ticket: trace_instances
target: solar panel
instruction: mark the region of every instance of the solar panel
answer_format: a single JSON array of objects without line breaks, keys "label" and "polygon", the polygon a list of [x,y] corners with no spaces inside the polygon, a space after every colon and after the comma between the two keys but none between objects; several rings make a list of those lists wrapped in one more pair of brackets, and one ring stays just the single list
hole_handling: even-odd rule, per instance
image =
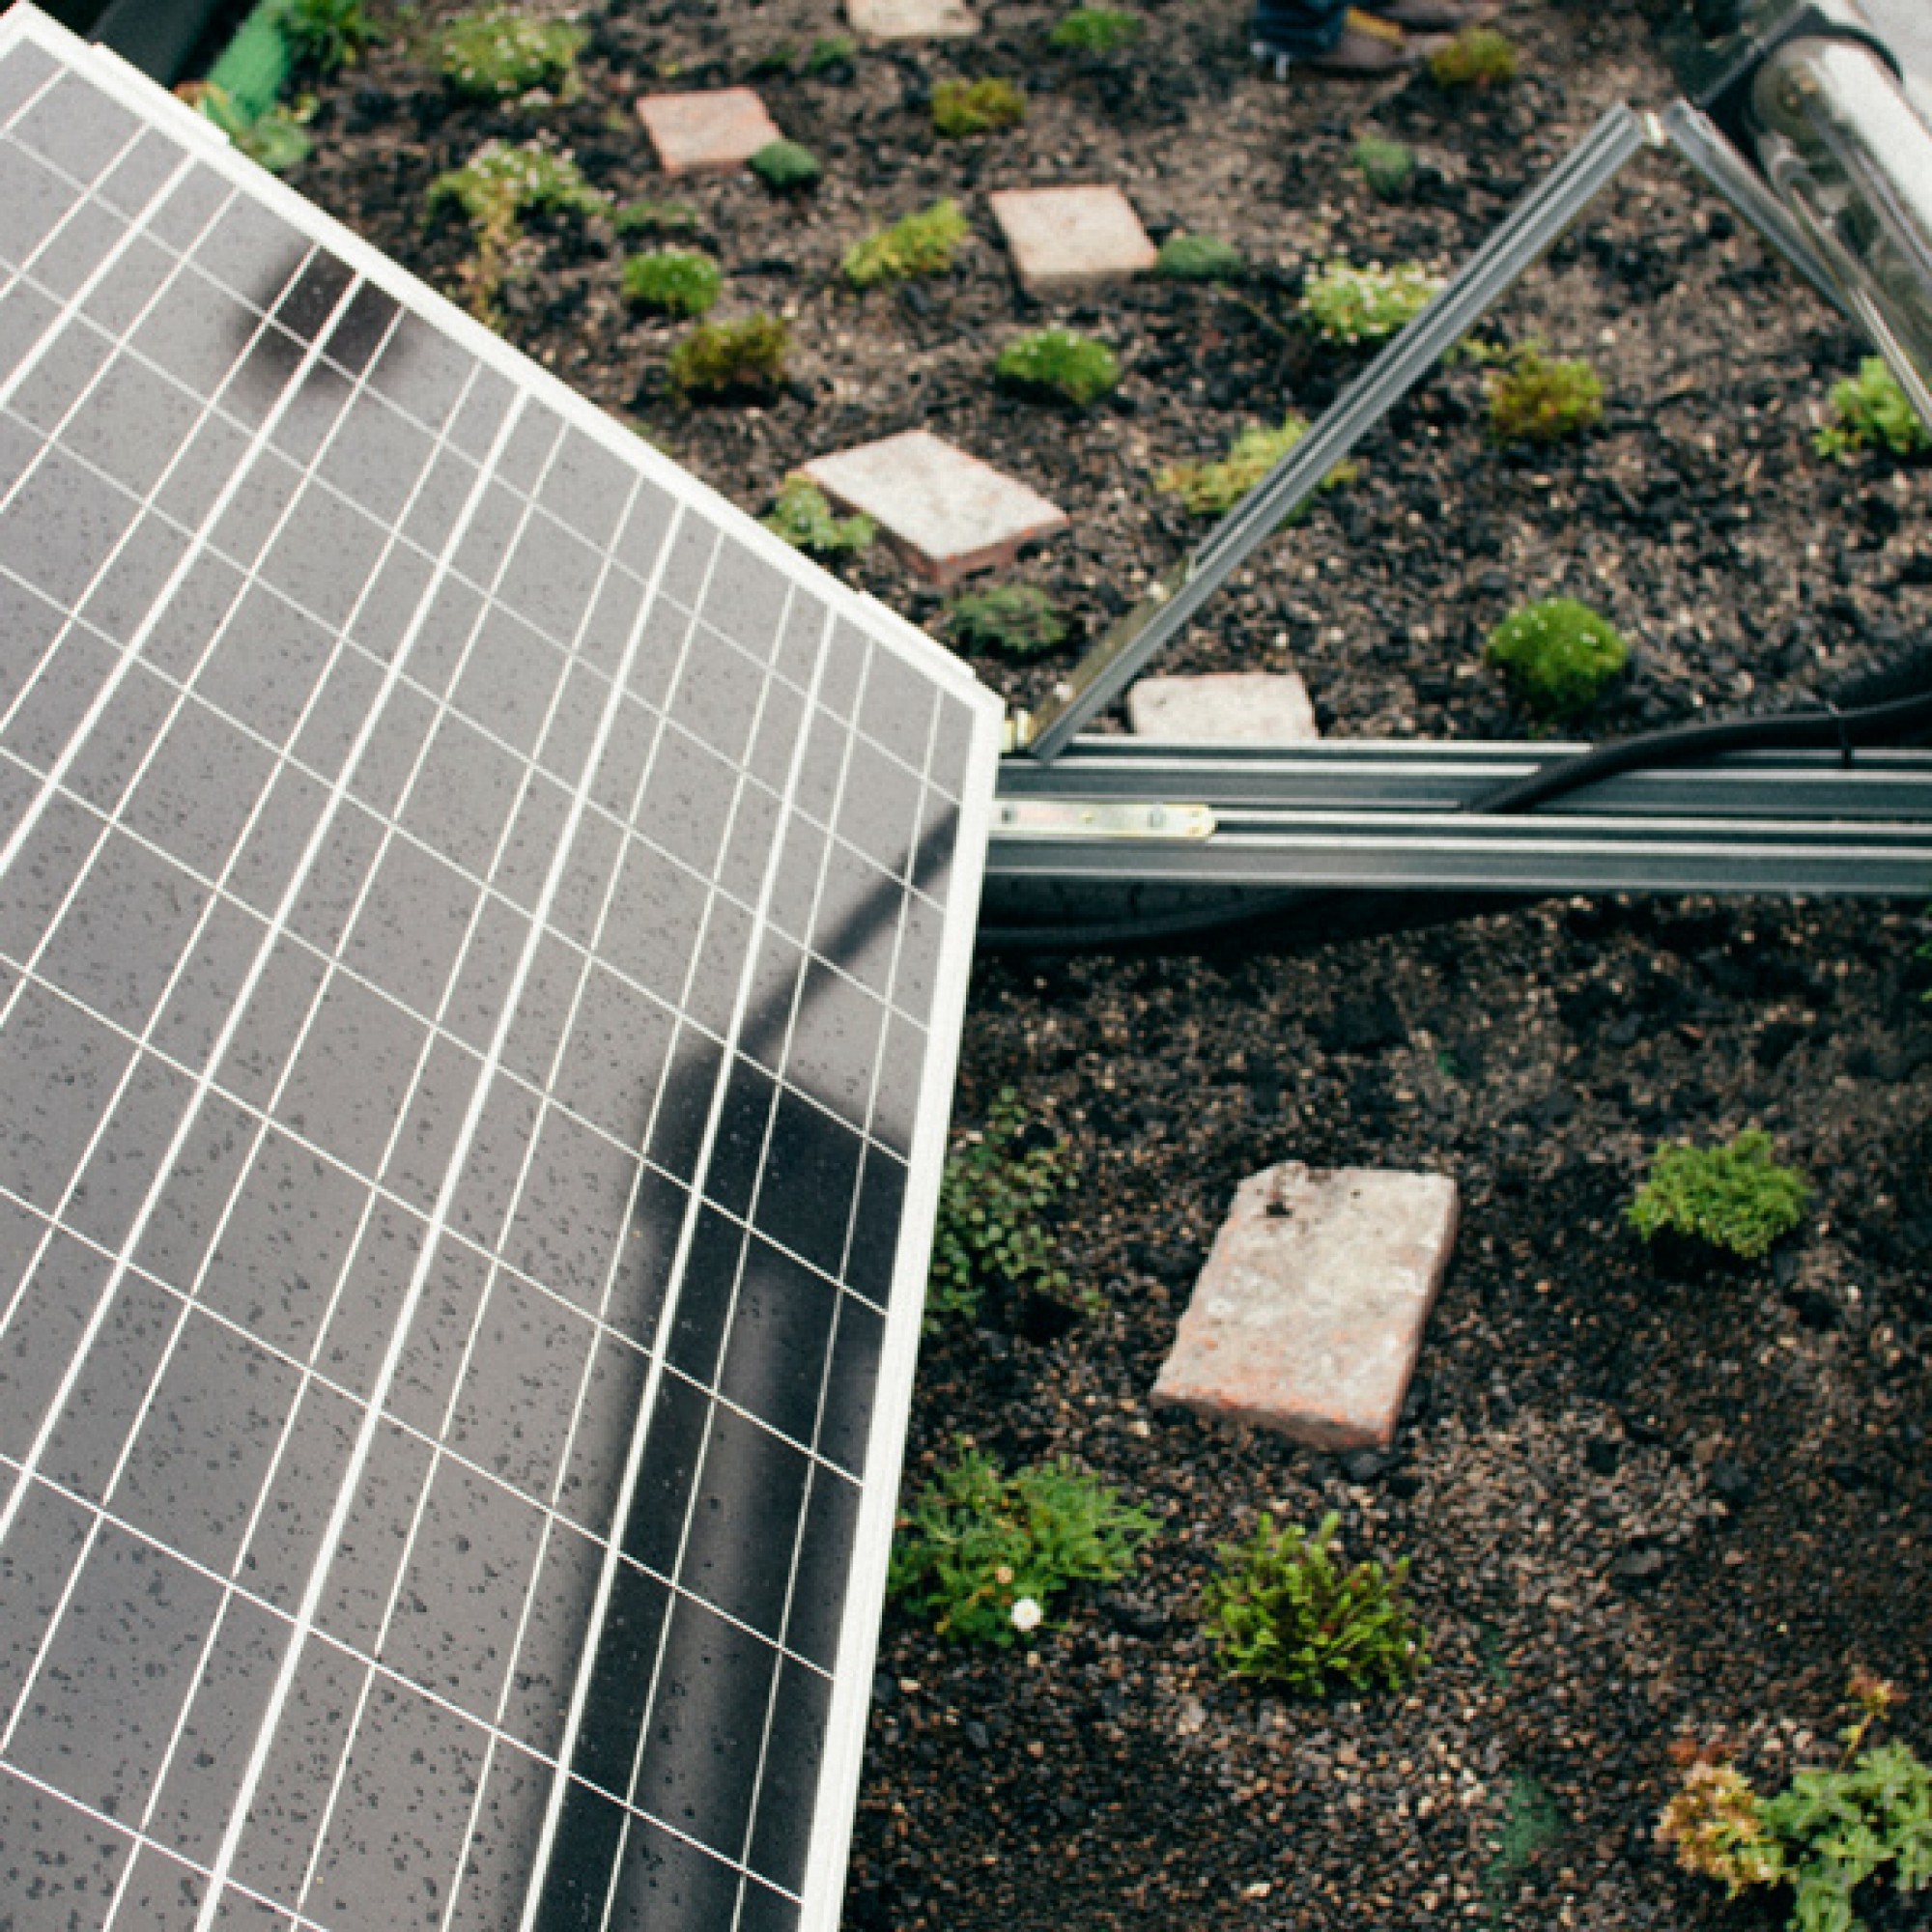
[{"label": "solar panel", "polygon": [[996,753],[997,706],[945,652],[817,570],[247,162],[161,91],[19,6],[0,25],[0,1895],[14,1928],[783,1928],[836,1923]]}]

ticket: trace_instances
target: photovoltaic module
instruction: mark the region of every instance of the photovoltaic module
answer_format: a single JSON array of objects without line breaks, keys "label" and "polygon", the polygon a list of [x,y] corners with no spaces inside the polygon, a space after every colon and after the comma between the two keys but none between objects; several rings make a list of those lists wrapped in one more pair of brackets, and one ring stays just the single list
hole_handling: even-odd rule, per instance
[{"label": "photovoltaic module", "polygon": [[162,91],[20,6],[0,21],[0,1914],[14,1929],[676,1928],[759,1932],[836,1924],[997,751],[998,705],[921,634],[815,568],[242,158]]}]

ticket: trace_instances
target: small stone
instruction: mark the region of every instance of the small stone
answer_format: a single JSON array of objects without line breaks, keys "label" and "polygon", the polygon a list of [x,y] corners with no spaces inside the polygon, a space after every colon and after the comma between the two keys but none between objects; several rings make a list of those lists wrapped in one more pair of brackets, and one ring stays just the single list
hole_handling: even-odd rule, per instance
[{"label": "small stone", "polygon": [[1346,1454],[1339,1458],[1344,1474],[1351,1484],[1364,1485],[1374,1482],[1383,1475],[1391,1465],[1392,1460],[1388,1455],[1373,1450],[1362,1450]]},{"label": "small stone", "polygon": [[1066,530],[1069,521],[1058,507],[1020,483],[928,432],[918,429],[814,460],[803,466],[803,473],[842,508],[872,517],[911,568],[941,586],[974,573],[1010,565],[1024,547]]},{"label": "small stone", "polygon": [[1020,280],[1030,295],[1048,296],[1078,291],[1145,272],[1154,266],[1158,254],[1128,199],[1116,187],[1101,185],[993,191],[988,201],[1012,254]]},{"label": "small stone", "polygon": [[1721,1460],[1713,1463],[1709,1478],[1711,1489],[1718,1497],[1733,1509],[1749,1501],[1754,1492],[1754,1486],[1747,1470],[1737,1463]]},{"label": "small stone", "polygon": [[1610,1573],[1613,1581],[1626,1589],[1637,1591],[1655,1588],[1662,1578],[1667,1563],[1663,1550],[1648,1548],[1624,1550],[1612,1563]]},{"label": "small stone", "polygon": [[962,1727],[966,1740],[974,1749],[984,1752],[990,1748],[991,1741],[986,1727],[977,1719],[967,1719]]},{"label": "small stone", "polygon": [[980,30],[977,15],[959,0],[846,0],[847,17],[855,31],[869,38],[883,41],[923,38],[955,38],[975,35]]},{"label": "small stone", "polygon": [[1339,1454],[1391,1446],[1428,1316],[1447,1267],[1458,1218],[1458,1189],[1445,1176],[1361,1169],[1318,1170],[1291,1161],[1242,1181],[1154,1386],[1152,1398],[1217,1420],[1260,1424],[1314,1448]]},{"label": "small stone", "polygon": [[1318,740],[1321,735],[1304,681],[1295,673],[1236,672],[1195,676],[1145,677],[1129,689],[1127,702],[1131,729],[1138,735],[1180,744],[1284,744]]},{"label": "small stone", "polygon": [[640,97],[636,105],[665,172],[671,176],[701,170],[727,170],[742,166],[752,156],[782,136],[758,97],[751,88],[735,88]]}]

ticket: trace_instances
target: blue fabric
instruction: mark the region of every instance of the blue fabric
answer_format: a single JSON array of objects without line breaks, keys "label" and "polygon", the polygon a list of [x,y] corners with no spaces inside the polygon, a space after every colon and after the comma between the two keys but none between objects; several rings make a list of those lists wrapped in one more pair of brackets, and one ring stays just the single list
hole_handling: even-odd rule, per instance
[{"label": "blue fabric", "polygon": [[1252,22],[1252,38],[1282,53],[1304,56],[1328,52],[1341,38],[1350,0],[1256,0]]}]

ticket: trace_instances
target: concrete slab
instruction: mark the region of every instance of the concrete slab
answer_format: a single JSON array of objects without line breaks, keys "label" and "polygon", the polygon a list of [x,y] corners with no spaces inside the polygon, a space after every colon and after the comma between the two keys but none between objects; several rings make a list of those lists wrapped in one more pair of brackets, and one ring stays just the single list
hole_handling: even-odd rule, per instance
[{"label": "concrete slab", "polygon": [[636,104],[664,172],[672,175],[703,170],[725,170],[740,167],[755,153],[782,136],[757,94],[750,88],[734,88],[640,97]]},{"label": "concrete slab", "polygon": [[1264,1426],[1307,1445],[1333,1452],[1388,1447],[1393,1440],[1428,1315],[1446,1270],[1459,1218],[1456,1183],[1436,1175],[1362,1169],[1316,1170],[1292,1161],[1248,1178],[1238,1189],[1152,1392],[1155,1403],[1184,1406],[1208,1418]]},{"label": "concrete slab", "polygon": [[1058,507],[1024,485],[926,431],[912,431],[809,462],[802,471],[841,507],[873,517],[912,570],[939,585],[948,585],[972,573],[1009,566],[1024,547],[1065,531],[1069,521]]},{"label": "concrete slab", "polygon": [[855,31],[869,38],[884,41],[929,38],[959,38],[978,34],[980,23],[973,11],[959,0],[846,0],[846,14]]},{"label": "concrete slab", "polygon": [[1155,265],[1158,253],[1125,194],[1109,185],[1004,190],[991,192],[988,202],[1007,241],[1023,285],[1032,295],[1046,296],[1075,292],[1145,272]]},{"label": "concrete slab", "polygon": [[1205,675],[1144,678],[1130,688],[1126,698],[1131,727],[1136,734],[1168,743],[1197,745],[1306,743],[1321,737],[1304,681],[1295,673],[1236,672]]}]

